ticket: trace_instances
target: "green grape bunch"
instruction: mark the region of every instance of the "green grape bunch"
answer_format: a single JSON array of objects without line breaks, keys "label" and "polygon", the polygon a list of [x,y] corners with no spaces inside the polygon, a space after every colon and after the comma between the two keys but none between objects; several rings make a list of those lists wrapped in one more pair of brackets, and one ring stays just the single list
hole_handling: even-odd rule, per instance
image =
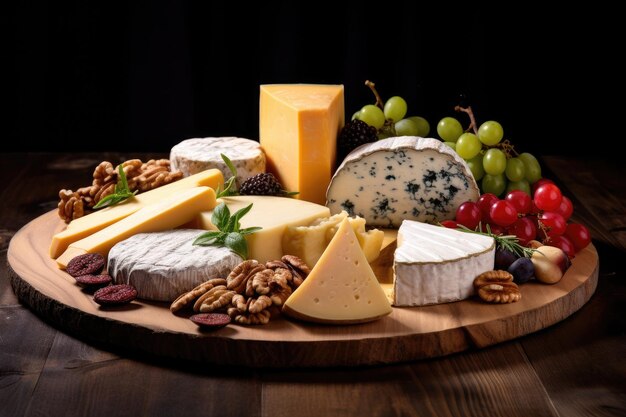
[{"label": "green grape bunch", "polygon": [[358,111],[353,114],[352,120],[360,120],[375,128],[379,139],[395,136],[415,136],[426,137],[430,132],[430,126],[428,122],[424,117],[418,116],[407,116],[408,108],[406,100],[399,96],[393,96],[384,102],[375,88],[375,84],[368,80],[365,83],[372,91],[376,99],[376,104],[368,104],[364,106]]},{"label": "green grape bunch", "polygon": [[465,131],[457,118],[447,116],[442,118],[437,125],[437,133],[443,142],[456,151],[458,155],[466,161],[474,177],[479,184],[483,193],[490,193],[500,196],[514,190],[521,190],[530,195],[531,185],[541,178],[541,168],[537,159],[531,154],[526,152],[521,154],[517,153],[510,141],[504,139],[504,129],[499,122],[492,120],[487,121],[477,126],[471,107],[464,108],[457,106],[455,110],[467,113],[470,119],[470,125]]}]

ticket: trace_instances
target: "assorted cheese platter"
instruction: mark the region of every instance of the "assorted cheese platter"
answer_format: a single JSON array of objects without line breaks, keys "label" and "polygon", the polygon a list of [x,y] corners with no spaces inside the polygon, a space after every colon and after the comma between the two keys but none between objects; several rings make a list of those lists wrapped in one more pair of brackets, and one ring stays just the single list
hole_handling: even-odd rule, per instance
[{"label": "assorted cheese platter", "polygon": [[[12,238],[8,254],[13,286],[20,299],[51,321],[84,338],[149,353],[210,363],[258,366],[332,366],[389,363],[443,355],[508,340],[554,324],[578,310],[596,290],[599,257],[586,238],[574,239],[576,252],[549,245],[567,231],[545,226],[558,215],[563,198],[545,196],[557,186],[541,183],[534,213],[519,207],[520,196],[489,201],[494,229],[506,222],[509,233],[534,214],[546,239],[540,243],[521,233],[515,236],[466,222],[468,204],[481,217],[481,194],[471,165],[440,140],[414,136],[393,136],[354,146],[341,161],[336,160],[344,127],[343,86],[297,85],[260,86],[260,142],[236,137],[187,139],[172,148],[169,161],[127,161],[115,168],[106,161],[96,168],[92,185],[76,191],[60,190],[59,210],[34,219]],[[502,202],[515,208],[513,221],[493,210]]]}]

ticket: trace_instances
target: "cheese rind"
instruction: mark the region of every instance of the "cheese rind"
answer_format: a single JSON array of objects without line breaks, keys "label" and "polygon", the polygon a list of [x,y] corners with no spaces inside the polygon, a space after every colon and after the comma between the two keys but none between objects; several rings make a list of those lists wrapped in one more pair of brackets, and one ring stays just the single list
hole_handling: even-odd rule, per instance
[{"label": "cheese rind", "polygon": [[131,284],[137,289],[139,298],[150,300],[171,302],[181,294],[191,290],[203,282],[215,278],[225,278],[242,261],[241,257],[225,247],[205,246],[193,245],[194,240],[206,231],[202,230],[178,229],[168,231],[137,234],[114,245],[109,252],[108,263],[108,272],[116,284]]},{"label": "cheese rind", "polygon": [[296,198],[321,204],[325,203],[325,192],[333,172],[336,155],[336,142],[338,133],[344,123],[344,91],[342,85],[285,84],[281,85],[261,85],[260,90],[260,143],[268,159],[268,171],[276,175],[286,191],[299,191]]},{"label": "cheese rind", "polygon": [[99,253],[106,257],[110,249],[117,243],[137,233],[160,231],[172,229],[187,223],[194,219],[200,212],[214,208],[216,203],[215,191],[208,187],[197,187],[181,191],[157,203],[146,206],[121,220],[87,237],[72,243],[62,255],[57,259],[57,264],[63,270],[69,261],[76,256],[86,253]]},{"label": "cheese rind", "polygon": [[260,146],[259,142],[249,139],[234,137],[207,137],[187,139],[172,147],[170,154],[172,169],[181,170],[186,177],[208,169],[219,169],[225,178],[229,178],[232,174],[220,154],[224,154],[230,159],[237,171],[237,182],[239,186],[247,178],[266,171],[266,157]]},{"label": "cheese rind", "polygon": [[[240,219],[240,228],[255,227],[261,227],[262,229],[245,237],[248,244],[248,257],[263,263],[272,260],[280,259],[286,253],[282,248],[283,236],[288,227],[306,225],[319,218],[326,218],[330,215],[328,208],[317,204],[290,198],[270,196],[235,196],[218,199],[218,203],[225,202],[231,214],[253,203],[251,210]],[[216,226],[211,222],[212,210],[200,214],[192,226],[204,229],[215,230]]]},{"label": "cheese rind", "polygon": [[438,140],[404,136],[385,139],[358,147],[347,156],[334,175],[328,188],[326,205],[330,208],[332,215],[345,210],[352,216],[356,215],[365,218],[368,225],[388,228],[400,226],[402,220],[407,219],[428,222],[441,221],[454,218],[457,207],[464,202],[477,200],[480,194],[478,187],[466,162],[451,149]]},{"label": "cheese rind", "polygon": [[219,170],[211,169],[146,192],[138,194],[120,204],[102,209],[72,221],[64,230],[54,235],[49,250],[50,258],[58,258],[71,244],[88,236],[132,214],[142,208],[160,201],[180,191],[200,186],[206,186],[216,189],[224,183],[223,175]]},{"label": "cheese rind", "polygon": [[391,313],[392,309],[381,286],[378,282],[360,247],[356,236],[348,220],[344,218],[339,228],[318,262],[304,281],[285,302],[282,310],[285,314],[302,320],[330,324],[341,324],[362,323],[378,319]]},{"label": "cheese rind", "polygon": [[394,259],[393,306],[416,306],[456,301],[468,298],[474,293],[473,282],[476,277],[485,271],[494,270],[495,242],[493,238],[486,236],[413,221],[405,220],[398,231],[397,247]]}]

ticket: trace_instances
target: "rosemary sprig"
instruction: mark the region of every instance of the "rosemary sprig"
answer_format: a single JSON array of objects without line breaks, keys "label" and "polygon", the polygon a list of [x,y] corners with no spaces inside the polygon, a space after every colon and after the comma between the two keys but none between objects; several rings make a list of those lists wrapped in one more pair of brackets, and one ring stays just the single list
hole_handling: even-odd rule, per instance
[{"label": "rosemary sprig", "polygon": [[138,191],[131,192],[129,188],[126,176],[124,172],[121,163],[118,167],[118,181],[116,185],[113,193],[101,199],[93,208],[98,209],[115,205],[135,195]]},{"label": "rosemary sprig", "polygon": [[244,236],[255,232],[262,229],[261,227],[250,227],[241,229],[239,220],[252,209],[253,203],[239,210],[232,215],[225,203],[222,203],[214,209],[211,220],[218,230],[213,230],[203,233],[194,240],[193,245],[227,247],[240,256],[245,260],[248,255],[248,246]]},{"label": "rosemary sprig", "polygon": [[501,249],[506,250],[513,253],[519,257],[525,257],[530,258],[536,250],[520,245],[518,236],[512,235],[497,235],[492,232],[488,223],[486,226],[486,232],[479,231],[483,228],[480,222],[476,230],[472,230],[460,224],[458,224],[457,228],[465,232],[484,235],[491,237],[495,240],[497,247]]}]

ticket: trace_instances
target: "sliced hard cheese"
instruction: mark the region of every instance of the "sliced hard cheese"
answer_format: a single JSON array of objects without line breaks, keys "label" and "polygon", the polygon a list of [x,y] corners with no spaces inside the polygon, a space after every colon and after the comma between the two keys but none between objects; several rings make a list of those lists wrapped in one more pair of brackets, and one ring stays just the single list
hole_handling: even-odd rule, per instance
[{"label": "sliced hard cheese", "polygon": [[390,314],[392,310],[383,290],[377,280],[360,247],[355,234],[348,220],[344,219],[335,235],[316,265],[300,287],[288,298],[283,307],[284,313],[295,318],[307,321],[332,324],[344,324],[368,322]]},{"label": "sliced hard cheese", "polygon": [[469,298],[473,293],[473,281],[479,274],[494,269],[495,243],[493,238],[483,235],[468,233],[447,228],[418,222],[405,220],[398,231],[397,247],[394,258],[393,304],[397,306],[415,306],[448,302]]},{"label": "sliced hard cheese", "polygon": [[365,220],[359,217],[353,218],[348,218],[347,212],[343,211],[333,216],[318,219],[306,226],[292,226],[288,227],[283,237],[283,249],[286,253],[297,256],[303,260],[309,267],[313,267],[319,259],[336,232],[340,223],[347,217],[355,233],[368,262],[371,263],[377,258],[380,252],[384,237],[384,231],[375,229],[367,231],[365,229]]},{"label": "sliced hard cheese", "polygon": [[[282,197],[262,196],[237,196],[221,198],[218,203],[223,202],[227,205],[231,214],[253,203],[252,210],[240,219],[241,228],[254,227],[262,227],[262,229],[250,235],[246,235],[248,246],[248,257],[263,263],[267,261],[280,259],[285,253],[282,246],[283,236],[287,227],[309,224],[316,219],[329,216],[329,211],[327,207],[309,202]],[[212,211],[201,213],[196,223],[191,226],[211,230],[216,229],[211,220]]]},{"label": "sliced hard cheese", "polygon": [[109,252],[108,271],[116,284],[132,284],[137,290],[139,298],[151,300],[171,302],[181,294],[191,290],[203,282],[213,278],[225,278],[243,260],[228,248],[222,247],[193,245],[194,240],[205,230],[178,229],[169,231],[137,234],[116,244]]},{"label": "sliced hard cheese", "polygon": [[207,186],[215,189],[223,184],[223,176],[219,170],[211,169],[163,186],[153,190],[142,193],[122,203],[95,212],[72,221],[66,229],[54,235],[50,248],[50,254],[51,258],[57,258],[67,249],[70,244],[86,237],[126,217],[148,205],[156,203],[180,191],[200,186]]},{"label": "sliced hard cheese", "polygon": [[230,159],[237,171],[237,181],[240,185],[244,180],[256,174],[265,172],[266,164],[265,155],[257,141],[235,137],[208,137],[204,138],[194,138],[185,140],[176,145],[171,149],[170,158],[173,169],[182,171],[186,177],[211,168],[219,169],[225,178],[229,178],[232,174],[224,162],[220,154],[224,154]]},{"label": "sliced hard cheese", "polygon": [[60,268],[64,269],[69,261],[76,256],[86,253],[99,253],[106,257],[112,246],[121,241],[137,233],[169,230],[190,222],[201,212],[215,207],[216,200],[214,189],[207,187],[197,187],[181,191],[157,203],[146,206],[127,217],[85,238],[71,244],[65,252],[57,259],[57,263]]},{"label": "sliced hard cheese", "polygon": [[478,187],[467,164],[450,148],[438,140],[404,136],[385,139],[358,147],[347,156],[333,177],[327,192],[327,205],[333,214],[346,210],[351,216],[357,215],[366,219],[367,225],[383,227],[399,227],[403,219],[408,219],[426,222],[441,221],[454,218],[457,207],[465,201],[476,201],[479,196]]},{"label": "sliced hard cheese", "polygon": [[344,123],[344,98],[342,85],[318,85],[292,84],[290,85],[262,85],[260,91],[260,143],[268,158],[268,170],[276,175],[286,190],[299,192],[296,198],[321,204],[325,203],[325,193],[333,172],[336,155],[336,142],[338,133]]}]

